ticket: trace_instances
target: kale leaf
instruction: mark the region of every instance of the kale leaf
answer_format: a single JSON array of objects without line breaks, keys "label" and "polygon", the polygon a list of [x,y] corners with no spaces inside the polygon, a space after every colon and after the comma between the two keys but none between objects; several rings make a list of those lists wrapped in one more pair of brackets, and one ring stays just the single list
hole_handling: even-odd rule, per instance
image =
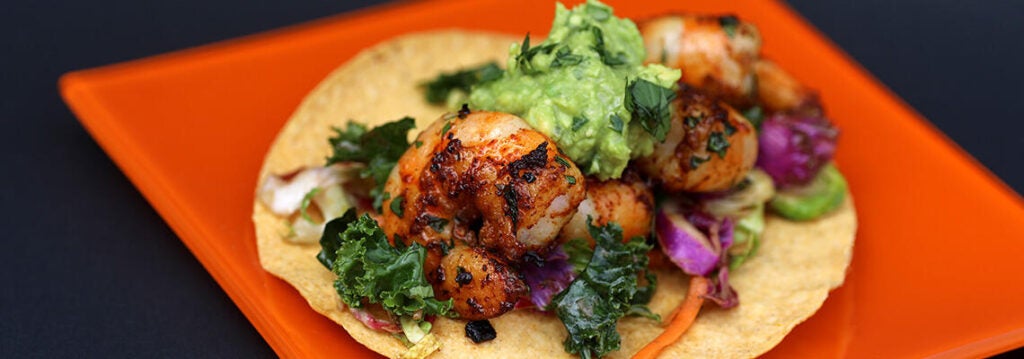
[{"label": "kale leaf", "polygon": [[396,316],[412,315],[419,312],[423,314],[449,316],[454,315],[452,300],[440,301],[435,298],[433,289],[426,279],[424,271],[426,249],[416,243],[404,248],[392,247],[377,222],[366,214],[356,219],[355,210],[350,208],[343,216],[328,222],[320,242],[322,249],[317,258],[337,275],[334,286],[343,302],[351,307],[359,308],[368,303],[379,303],[387,311]]},{"label": "kale leaf", "polygon": [[[553,309],[568,331],[569,336],[564,343],[567,352],[580,355],[584,359],[603,356],[620,348],[621,339],[616,329],[617,320],[626,315],[636,314],[658,318],[645,307],[655,289],[655,277],[647,271],[648,260],[646,253],[652,248],[640,236],[624,243],[622,239],[622,229],[618,224],[612,223],[599,227],[594,226],[588,217],[589,232],[596,242],[592,257],[583,271],[566,289],[557,295],[547,309]],[[646,284],[639,279],[643,273]]]},{"label": "kale leaf", "polygon": [[372,178],[376,186],[369,192],[374,201],[374,208],[379,212],[385,194],[383,188],[388,177],[398,160],[410,145],[407,139],[409,130],[415,127],[415,120],[410,117],[405,117],[399,120],[383,124],[368,131],[366,126],[355,122],[349,122],[345,129],[333,128],[337,136],[328,139],[334,152],[327,160],[327,166],[339,162],[356,162],[366,164],[359,174],[363,178]]},{"label": "kale leaf", "polygon": [[469,68],[450,73],[441,73],[434,79],[424,84],[426,100],[431,103],[438,104],[444,104],[453,90],[460,90],[468,94],[474,85],[495,80],[501,77],[504,72],[495,62],[490,62],[473,68]]},{"label": "kale leaf", "polygon": [[565,252],[569,257],[568,261],[573,267],[575,273],[583,273],[593,254],[593,251],[586,240],[582,238],[577,238],[568,241],[562,245]]},{"label": "kale leaf", "polygon": [[633,120],[639,121],[640,126],[660,142],[664,141],[671,124],[671,117],[669,104],[675,97],[675,92],[668,88],[662,87],[652,82],[642,79],[638,79],[627,84],[624,106],[632,115]]}]

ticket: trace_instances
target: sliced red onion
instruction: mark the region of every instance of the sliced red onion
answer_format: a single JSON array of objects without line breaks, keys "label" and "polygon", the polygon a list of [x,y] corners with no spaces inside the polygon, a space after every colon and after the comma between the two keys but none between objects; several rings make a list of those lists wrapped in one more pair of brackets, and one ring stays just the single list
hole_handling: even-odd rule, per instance
[{"label": "sliced red onion", "polygon": [[728,279],[729,267],[728,265],[724,265],[719,268],[717,275],[710,281],[708,292],[703,297],[713,301],[721,307],[726,309],[734,307],[739,304],[738,294],[731,286]]},{"label": "sliced red onion", "polygon": [[734,242],[734,223],[729,217],[718,218],[706,213],[690,209],[686,215],[669,203],[659,211],[656,217],[656,231],[663,252],[687,274],[699,276],[711,277],[710,286],[705,298],[713,301],[723,308],[730,308],[738,305],[738,295],[728,282],[728,251]]},{"label": "sliced red onion", "polygon": [[759,140],[759,150],[757,165],[770,175],[777,186],[781,188],[802,185],[812,180],[822,167],[831,161],[836,149],[836,142],[839,132],[826,118],[810,116],[784,115],[775,115],[766,119],[762,124]]},{"label": "sliced red onion", "polygon": [[685,272],[691,275],[706,276],[714,270],[719,263],[722,250],[721,244],[716,241],[712,241],[707,235],[703,233],[680,212],[665,206],[657,214],[655,220],[655,228],[659,242],[663,251],[671,261],[681,268]]},{"label": "sliced red onion", "polygon": [[568,261],[568,256],[560,245],[545,257],[542,262],[527,262],[522,265],[521,270],[525,282],[530,288],[530,300],[538,309],[545,309],[554,296],[564,290],[574,280],[576,275],[573,271],[573,267]]},{"label": "sliced red onion", "polygon": [[355,308],[349,307],[350,312],[354,315],[355,318],[371,329],[393,333],[402,333],[402,328],[397,323],[390,321],[377,318],[368,312],[360,308]]}]

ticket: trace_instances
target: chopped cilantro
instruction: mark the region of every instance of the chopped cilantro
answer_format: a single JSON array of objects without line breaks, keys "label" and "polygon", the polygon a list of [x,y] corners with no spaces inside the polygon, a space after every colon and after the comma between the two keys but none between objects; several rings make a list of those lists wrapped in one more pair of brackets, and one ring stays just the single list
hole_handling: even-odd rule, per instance
[{"label": "chopped cilantro", "polygon": [[383,203],[391,198],[390,193],[386,192],[385,191],[382,195],[374,197],[373,206],[373,207],[378,213],[382,213],[382,209]]},{"label": "chopped cilantro", "polygon": [[537,47],[530,47],[530,37],[528,32],[520,48],[520,52],[516,57],[516,61],[519,67],[526,73],[530,73],[534,72],[531,61],[536,54],[540,53],[549,53],[553,48],[555,44],[548,44]]},{"label": "chopped cilantro", "polygon": [[449,222],[447,219],[434,216],[427,214],[427,219],[428,225],[436,232],[442,232]]},{"label": "chopped cilantro", "polygon": [[708,140],[706,148],[709,151],[717,153],[720,158],[724,158],[730,145],[725,135],[721,132],[712,132]]},{"label": "chopped cilantro", "polygon": [[755,106],[750,108],[743,112],[743,116],[752,124],[754,125],[756,129],[760,130],[761,124],[763,122],[764,116],[762,108],[759,106]]},{"label": "chopped cilantro", "polygon": [[560,156],[555,156],[555,161],[557,162],[564,167],[568,168],[570,165],[568,161]]},{"label": "chopped cilantro", "polygon": [[404,207],[403,209],[404,200],[404,196],[398,196],[391,201],[389,206],[391,211],[396,214],[399,218],[403,217]]},{"label": "chopped cilantro", "polygon": [[575,116],[572,123],[571,128],[574,131],[576,131],[583,127],[589,121],[586,117],[580,116]]},{"label": "chopped cilantro", "polygon": [[346,129],[334,128],[336,136],[329,139],[334,154],[327,158],[327,165],[340,162],[356,162],[366,164],[360,172],[361,178],[372,178],[376,186],[369,192],[375,203],[375,208],[380,211],[379,206],[382,202],[383,188],[387,178],[399,159],[409,147],[408,132],[415,127],[415,120],[410,117],[405,117],[399,120],[383,124],[368,131],[364,125],[353,122],[349,122]]},{"label": "chopped cilantro", "polygon": [[698,157],[694,155],[692,155],[689,162],[690,168],[691,170],[695,170],[698,167],[705,162],[709,161],[711,158],[710,156],[703,158]]},{"label": "chopped cilantro", "polygon": [[447,134],[450,129],[452,124],[451,123],[449,120],[448,122],[446,122],[442,128],[441,133],[442,138]]},{"label": "chopped cilantro", "polygon": [[567,175],[565,177],[567,181],[570,185],[573,185],[577,183],[576,177]]},{"label": "chopped cilantro", "polygon": [[699,123],[701,119],[699,117],[691,116],[686,116],[684,120],[687,127],[691,128],[695,128]]},{"label": "chopped cilantro", "polygon": [[734,16],[730,15],[719,17],[719,23],[726,35],[731,38],[735,36],[736,30],[739,24],[739,20]]},{"label": "chopped cilantro", "polygon": [[479,66],[465,69],[449,73],[441,73],[434,79],[423,84],[425,91],[426,100],[431,103],[438,104],[444,104],[448,99],[452,91],[458,90],[468,94],[475,85],[495,80],[501,77],[504,72],[495,62],[491,62]]},{"label": "chopped cilantro", "polygon": [[453,238],[450,242],[440,241],[438,241],[443,257],[444,256],[448,255],[448,254],[453,247],[454,249],[454,240]]},{"label": "chopped cilantro", "polygon": [[561,47],[556,53],[555,58],[552,62],[550,66],[553,68],[557,67],[568,66],[576,65],[582,62],[583,56],[572,53],[569,47]]},{"label": "chopped cilantro", "polygon": [[627,57],[625,53],[621,52],[612,53],[606,49],[603,32],[599,27],[591,26],[590,29],[593,35],[595,43],[594,49],[599,55],[603,63],[611,67],[627,64]]},{"label": "chopped cilantro", "polygon": [[611,128],[617,132],[621,134],[623,132],[623,128],[624,124],[622,118],[613,112],[609,117],[610,125]]},{"label": "chopped cilantro", "polygon": [[727,120],[723,122],[723,123],[725,135],[727,137],[732,135],[736,132],[736,128]]},{"label": "chopped cilantro", "polygon": [[638,79],[627,84],[624,104],[627,110],[632,114],[633,120],[638,121],[642,128],[651,134],[658,142],[664,142],[671,124],[671,117],[669,104],[675,96],[675,92],[670,89],[662,87],[652,82],[642,79]]}]

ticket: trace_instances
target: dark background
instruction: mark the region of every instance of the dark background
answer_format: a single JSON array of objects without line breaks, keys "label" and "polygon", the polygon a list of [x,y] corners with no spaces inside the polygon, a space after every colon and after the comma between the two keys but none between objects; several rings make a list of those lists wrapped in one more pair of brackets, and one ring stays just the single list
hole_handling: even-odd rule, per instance
[{"label": "dark background", "polygon": [[[156,54],[271,29],[364,7],[381,1],[298,0],[142,1],[128,0],[95,0],[87,1],[12,1],[0,9],[0,92],[0,184],[0,231],[4,237],[0,270],[0,356],[91,357],[272,357],[273,352],[208,274],[82,128],[57,95],[56,80],[62,73]],[[1019,192],[1024,191],[1024,137],[1023,130],[1024,1],[889,0],[851,1],[793,0],[791,5],[907,102]]]}]

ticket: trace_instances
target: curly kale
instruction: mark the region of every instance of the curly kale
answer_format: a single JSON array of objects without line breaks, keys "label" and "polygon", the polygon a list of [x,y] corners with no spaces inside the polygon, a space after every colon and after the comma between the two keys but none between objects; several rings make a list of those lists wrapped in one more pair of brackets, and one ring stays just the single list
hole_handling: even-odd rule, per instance
[{"label": "curly kale", "polygon": [[425,248],[415,243],[408,247],[400,248],[391,246],[377,222],[365,214],[357,219],[354,209],[349,209],[343,216],[328,222],[320,242],[322,249],[316,258],[338,276],[334,284],[342,301],[348,306],[358,308],[368,303],[379,303],[387,311],[397,317],[418,314],[452,316],[452,300],[440,301],[435,298],[432,286],[427,282],[424,271]]},{"label": "curly kale", "polygon": [[[567,289],[555,296],[550,306],[567,329],[569,336],[564,343],[567,352],[580,355],[584,359],[603,356],[612,351],[619,350],[621,339],[615,327],[619,319],[627,315],[641,315],[654,319],[658,319],[646,306],[656,288],[655,277],[647,271],[648,260],[646,253],[653,247],[638,236],[627,242],[622,242],[622,229],[618,224],[610,223],[601,227],[594,226],[588,217],[589,232],[596,242],[592,257],[586,267]],[[640,279],[643,274],[644,282]]]}]

